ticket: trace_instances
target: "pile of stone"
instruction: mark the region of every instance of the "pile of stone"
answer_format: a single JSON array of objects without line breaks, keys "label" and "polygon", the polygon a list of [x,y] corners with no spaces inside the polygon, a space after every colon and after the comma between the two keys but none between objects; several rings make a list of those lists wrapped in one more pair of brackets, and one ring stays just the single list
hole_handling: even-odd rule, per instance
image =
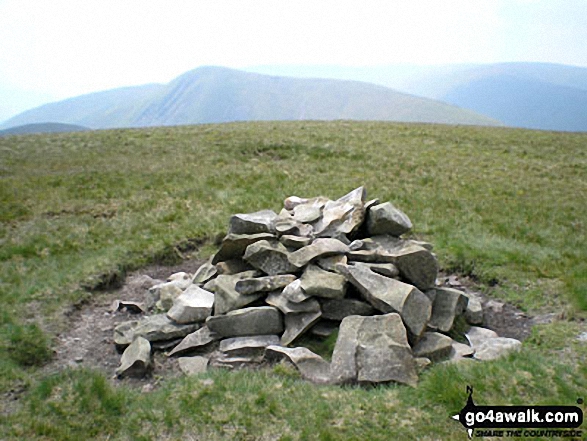
[{"label": "pile of stone", "polygon": [[[447,360],[456,361],[468,358],[492,359],[521,346],[519,341],[500,337],[489,329],[470,326],[465,335],[469,344],[460,343],[448,337],[457,321],[477,325],[484,321],[480,300],[461,291],[436,285],[439,267],[430,244],[401,238],[413,228],[409,217],[389,202],[367,201],[365,188],[361,187],[336,200],[319,197],[307,199],[293,196],[286,199],[280,214],[267,210],[230,217],[228,232],[215,255],[193,274],[179,273],[147,290],[145,304],[119,303],[147,314],[142,319],[123,323],[115,328],[114,342],[124,351],[117,375],[142,375],[150,369],[153,349],[168,351],[169,357],[179,357],[180,367],[187,372],[202,372],[210,366],[231,368],[256,365],[284,359],[294,364],[303,377],[315,382],[341,384],[394,382],[416,385],[419,370],[431,363]],[[301,336],[308,332],[323,339],[338,330],[338,335],[330,363],[303,346],[295,347]]]}]

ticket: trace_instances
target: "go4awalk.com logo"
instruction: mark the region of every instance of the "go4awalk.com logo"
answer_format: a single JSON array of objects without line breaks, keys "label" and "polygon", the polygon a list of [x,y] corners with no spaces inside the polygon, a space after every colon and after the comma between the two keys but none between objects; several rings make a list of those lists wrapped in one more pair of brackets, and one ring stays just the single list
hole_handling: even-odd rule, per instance
[{"label": "go4awalk.com logo", "polygon": [[[460,422],[467,430],[469,438],[490,436],[495,437],[561,438],[569,438],[582,439],[583,431],[578,429],[583,421],[583,410],[576,406],[477,406],[472,399],[473,387],[467,386],[468,399],[464,408],[452,418]],[[583,401],[579,399],[577,403],[582,405]]]}]

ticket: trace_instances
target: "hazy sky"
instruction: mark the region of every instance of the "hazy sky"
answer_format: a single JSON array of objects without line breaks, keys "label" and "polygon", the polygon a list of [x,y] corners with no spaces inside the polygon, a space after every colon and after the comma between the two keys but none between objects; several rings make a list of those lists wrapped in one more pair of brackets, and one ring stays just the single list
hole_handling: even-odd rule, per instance
[{"label": "hazy sky", "polygon": [[115,87],[153,82],[167,82],[184,72],[202,65],[219,65],[233,67],[273,64],[335,64],[357,66],[403,63],[428,64],[463,63],[484,63],[504,61],[538,61],[587,66],[587,0],[389,0],[385,1],[255,0],[162,1],[156,0],[0,0],[0,121],[17,112],[47,101]]}]

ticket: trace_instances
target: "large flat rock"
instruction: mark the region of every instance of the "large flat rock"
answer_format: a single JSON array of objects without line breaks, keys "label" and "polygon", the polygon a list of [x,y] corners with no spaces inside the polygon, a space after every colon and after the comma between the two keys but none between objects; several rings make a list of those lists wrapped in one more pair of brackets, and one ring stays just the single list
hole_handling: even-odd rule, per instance
[{"label": "large flat rock", "polygon": [[125,346],[131,344],[135,337],[140,336],[151,342],[157,342],[182,338],[200,328],[203,324],[199,323],[181,324],[176,323],[170,319],[164,314],[156,314],[158,315],[149,316],[137,321],[132,321],[124,322],[115,327],[114,332],[114,341],[116,345]]},{"label": "large flat rock", "polygon": [[284,245],[277,241],[262,240],[249,245],[246,250],[244,256],[244,260],[254,267],[268,275],[289,274],[294,273],[300,269],[289,262],[289,252]]},{"label": "large flat rock", "polygon": [[347,288],[347,281],[345,277],[339,274],[323,270],[316,265],[310,264],[305,269],[300,280],[301,282],[301,287],[308,296],[312,296],[335,299],[341,299],[345,296]]}]

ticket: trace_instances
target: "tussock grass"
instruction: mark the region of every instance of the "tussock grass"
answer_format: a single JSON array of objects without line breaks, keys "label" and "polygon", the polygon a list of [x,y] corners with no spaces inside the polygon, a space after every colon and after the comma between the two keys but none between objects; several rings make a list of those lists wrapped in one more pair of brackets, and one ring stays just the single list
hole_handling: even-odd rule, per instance
[{"label": "tussock grass", "polygon": [[[587,201],[587,135],[490,128],[338,121],[334,122],[249,123],[9,137],[0,139],[0,392],[22,387],[29,388],[16,412],[0,415],[0,437],[19,439],[79,439],[80,433],[98,439],[400,439],[465,439],[465,431],[447,416],[464,405],[465,385],[474,385],[479,404],[572,404],[579,396],[587,397],[586,352],[574,339],[586,327],[582,321],[587,307],[587,246],[585,220]],[[56,377],[40,378],[34,365],[44,362],[53,335],[66,325],[62,311],[100,293],[86,289],[105,287],[120,280],[127,271],[155,261],[174,261],[191,243],[200,245],[200,258],[213,252],[213,241],[224,232],[230,214],[269,208],[279,210],[283,198],[290,195],[338,197],[363,184],[372,196],[391,201],[412,217],[415,237],[431,241],[445,270],[474,275],[488,294],[512,302],[530,313],[562,310],[572,319],[538,328],[522,352],[499,362],[458,366],[435,367],[423,375],[418,389],[388,386],[371,389],[316,387],[303,382],[284,366],[269,372],[210,373],[205,376],[166,382],[155,392],[144,395],[125,389],[113,389],[99,373],[69,370]],[[19,360],[13,349],[24,346],[22,354],[39,354]],[[327,353],[332,347],[327,343],[317,350]]]}]

